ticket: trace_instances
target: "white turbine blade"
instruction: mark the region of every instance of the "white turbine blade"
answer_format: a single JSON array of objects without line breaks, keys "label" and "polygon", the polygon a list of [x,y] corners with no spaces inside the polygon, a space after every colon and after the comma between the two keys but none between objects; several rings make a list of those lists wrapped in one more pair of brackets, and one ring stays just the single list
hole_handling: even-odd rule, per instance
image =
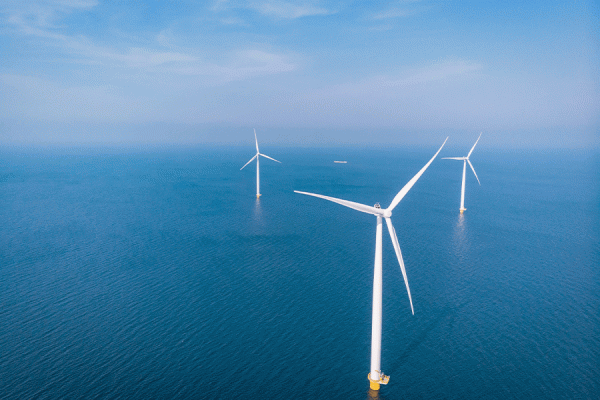
[{"label": "white turbine blade", "polygon": [[320,198],[328,200],[345,206],[365,213],[376,215],[383,215],[384,210],[369,206],[364,205],[362,204],[340,199],[322,195],[305,192],[297,191],[293,191],[296,193],[303,194]]},{"label": "white turbine blade", "polygon": [[480,138],[482,134],[481,132],[477,140],[472,148],[468,154],[466,158],[468,159],[473,151]]},{"label": "white turbine blade", "polygon": [[473,166],[472,165],[470,161],[470,160],[467,159],[467,161],[469,164],[477,179],[480,185],[480,182],[476,173]]},{"label": "white turbine blade", "polygon": [[411,307],[412,314],[414,315],[414,310],[410,291],[407,277],[405,267],[402,256],[396,233],[391,221],[390,218],[385,218],[388,229],[398,260],[404,280],[408,294],[409,299]]},{"label": "white turbine blade", "polygon": [[463,160],[466,158],[462,157],[445,157],[440,159],[446,159],[459,160]]},{"label": "white turbine blade", "polygon": [[256,133],[255,129],[254,128],[255,141],[257,152],[258,153],[259,153],[259,149],[257,140]]},{"label": "white turbine blade", "polygon": [[259,155],[267,158],[277,162],[280,163],[281,163],[281,162],[272,158],[261,153],[259,153]]},{"label": "white turbine blade", "polygon": [[395,197],[390,205],[386,210],[392,211],[407,193],[421,176],[429,166],[439,153],[444,146],[449,137],[447,137],[443,144],[435,154],[423,168],[407,183]]},{"label": "white turbine blade", "polygon": [[249,160],[240,170],[241,170],[251,162],[259,155],[257,154]]}]

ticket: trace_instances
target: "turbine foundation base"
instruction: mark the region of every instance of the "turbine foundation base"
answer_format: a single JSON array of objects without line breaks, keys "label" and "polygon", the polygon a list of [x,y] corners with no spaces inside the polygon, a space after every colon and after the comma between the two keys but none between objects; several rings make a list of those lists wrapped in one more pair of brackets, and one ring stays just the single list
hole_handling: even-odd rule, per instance
[{"label": "turbine foundation base", "polygon": [[389,380],[389,376],[387,376],[380,372],[380,376],[379,380],[375,380],[371,379],[371,375],[369,372],[368,377],[369,382],[370,380],[370,389],[376,391],[380,390],[380,386],[381,384],[385,385],[388,384]]},{"label": "turbine foundation base", "polygon": [[260,198],[261,194],[257,194],[256,197],[259,198]]},{"label": "turbine foundation base", "polygon": [[461,208],[460,211],[461,215],[465,210],[466,212],[466,208]]}]

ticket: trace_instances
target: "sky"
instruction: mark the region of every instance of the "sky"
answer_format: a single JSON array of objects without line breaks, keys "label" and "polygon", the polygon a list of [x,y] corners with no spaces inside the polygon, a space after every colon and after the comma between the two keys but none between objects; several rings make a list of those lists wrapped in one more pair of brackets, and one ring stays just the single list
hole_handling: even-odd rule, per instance
[{"label": "sky", "polygon": [[277,145],[432,145],[451,135],[457,144],[469,146],[482,131],[481,145],[505,147],[600,147],[600,6],[593,1],[366,1],[323,1],[219,0],[215,1],[39,0],[1,0],[0,5],[0,142],[12,144],[150,144],[253,143],[252,127],[256,129],[262,143]]}]

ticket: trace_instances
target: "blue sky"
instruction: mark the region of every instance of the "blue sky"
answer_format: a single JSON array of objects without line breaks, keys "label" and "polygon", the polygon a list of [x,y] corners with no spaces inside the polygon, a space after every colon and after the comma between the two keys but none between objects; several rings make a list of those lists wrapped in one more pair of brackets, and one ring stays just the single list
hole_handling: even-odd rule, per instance
[{"label": "blue sky", "polygon": [[5,143],[43,144],[50,143],[242,143],[252,137],[251,128],[255,126],[266,144],[427,144],[440,142],[447,134],[466,146],[482,131],[488,138],[488,144],[499,146],[597,147],[600,128],[600,7],[592,1],[529,1],[525,2],[413,1],[378,2],[356,1],[175,1],[75,0],[3,0],[0,4],[0,138]]}]

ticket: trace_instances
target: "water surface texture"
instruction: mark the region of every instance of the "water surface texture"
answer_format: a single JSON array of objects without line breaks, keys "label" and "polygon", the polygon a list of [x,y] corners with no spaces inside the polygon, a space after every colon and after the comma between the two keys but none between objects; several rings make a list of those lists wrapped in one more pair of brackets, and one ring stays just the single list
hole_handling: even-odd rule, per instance
[{"label": "water surface texture", "polygon": [[[214,148],[134,150],[25,150],[1,149],[0,153],[0,399],[367,399],[370,355],[371,305],[376,218],[323,200],[292,193],[297,190],[319,193],[371,205],[379,201],[386,208],[396,194],[438,149],[262,149],[283,164],[261,159],[261,200],[255,199],[255,166],[239,170],[255,151],[250,148]],[[413,317],[395,253],[385,228],[383,241],[383,317],[382,370],[392,378],[380,392],[379,399],[594,399],[600,394],[600,207],[598,154],[587,152],[501,152],[478,148],[471,158],[482,184],[467,170],[465,214],[459,215],[462,163],[437,159],[393,212],[392,218],[404,257],[415,308]],[[457,155],[445,148],[439,157]]]}]

